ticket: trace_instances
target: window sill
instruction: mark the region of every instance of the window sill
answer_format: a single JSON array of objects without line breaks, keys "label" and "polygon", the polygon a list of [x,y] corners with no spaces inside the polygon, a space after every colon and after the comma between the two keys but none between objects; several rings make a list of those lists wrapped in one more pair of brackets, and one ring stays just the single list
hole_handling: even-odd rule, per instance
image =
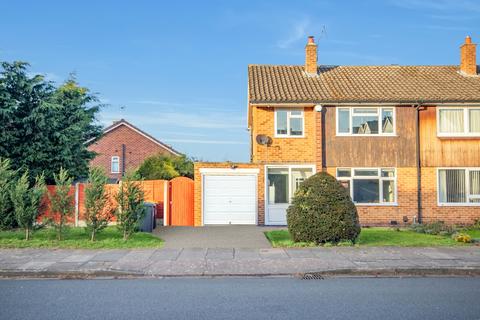
[{"label": "window sill", "polygon": [[455,140],[476,140],[480,139],[480,135],[443,135],[437,134],[437,136],[439,139],[443,139],[448,140],[448,139]]},{"label": "window sill", "polygon": [[398,137],[398,135],[396,134],[343,134],[337,133],[336,136],[339,137],[377,137]]},{"label": "window sill", "polygon": [[305,138],[305,135],[300,136],[296,136],[282,135],[274,135],[274,138]]},{"label": "window sill", "polygon": [[437,205],[440,207],[480,207],[480,203],[438,203]]}]

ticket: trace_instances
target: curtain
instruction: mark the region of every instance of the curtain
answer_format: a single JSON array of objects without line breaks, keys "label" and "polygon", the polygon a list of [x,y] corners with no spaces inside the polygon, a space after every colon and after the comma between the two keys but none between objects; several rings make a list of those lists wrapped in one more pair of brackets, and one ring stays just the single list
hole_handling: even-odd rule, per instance
[{"label": "curtain", "polygon": [[469,180],[470,186],[470,193],[471,199],[470,197],[470,202],[480,202],[480,170],[478,171],[470,171],[470,178],[469,176],[470,182]]},{"label": "curtain", "polygon": [[459,133],[464,132],[464,115],[463,110],[459,109],[455,109],[449,110],[444,109],[440,111],[439,115],[440,119],[440,132],[445,133]]},{"label": "curtain", "polygon": [[469,132],[472,133],[480,133],[480,109],[473,109],[469,110]]},{"label": "curtain", "polygon": [[439,201],[442,203],[466,203],[466,190],[465,170],[461,169],[445,169],[443,170],[439,170]]}]

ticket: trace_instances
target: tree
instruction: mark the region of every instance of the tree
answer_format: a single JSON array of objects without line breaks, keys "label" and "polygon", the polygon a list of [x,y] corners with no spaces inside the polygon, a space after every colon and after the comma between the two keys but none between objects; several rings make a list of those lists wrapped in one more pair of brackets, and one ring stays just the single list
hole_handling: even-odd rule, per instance
[{"label": "tree", "polygon": [[11,163],[9,159],[4,159],[0,158],[0,229],[7,228],[11,228],[15,227],[16,222],[14,213],[13,206],[11,199],[11,191],[15,177],[16,172],[11,169]]},{"label": "tree", "polygon": [[70,191],[73,179],[69,175],[68,170],[61,168],[58,174],[54,174],[55,187],[54,191],[49,193],[50,206],[50,210],[52,215],[51,222],[54,226],[56,230],[57,234],[57,239],[62,241],[63,235],[63,230],[67,220],[67,218],[72,216],[74,211],[74,195],[70,193]]},{"label": "tree", "polygon": [[332,176],[324,172],[319,172],[306,180],[299,186],[293,198],[291,206],[287,210],[287,219],[288,229],[294,241],[299,242],[313,242],[318,243],[348,241],[354,242],[360,233],[360,227],[359,220],[356,208],[349,195],[348,191]]},{"label": "tree", "polygon": [[116,196],[117,205],[116,214],[118,227],[123,234],[123,239],[128,240],[131,235],[135,232],[141,219],[142,219],[145,213],[144,204],[144,194],[138,181],[134,181],[139,177],[129,171],[125,176],[120,183],[118,192]]},{"label": "tree", "polygon": [[95,241],[97,234],[107,226],[113,215],[115,209],[110,203],[110,198],[105,188],[108,179],[102,169],[96,167],[90,169],[87,183],[85,189],[85,211],[86,229],[90,234],[91,241]]},{"label": "tree", "polygon": [[35,223],[37,218],[42,212],[42,204],[44,196],[46,192],[46,187],[44,177],[43,175],[36,177],[34,185],[31,188],[29,180],[29,172],[25,171],[23,175],[19,178],[11,192],[11,197],[14,208],[15,217],[18,224],[21,227],[25,230],[25,240],[29,240]]},{"label": "tree", "polygon": [[43,76],[39,75],[30,76],[28,72],[28,64],[23,62],[16,62],[12,63],[2,62],[0,71],[0,149],[0,154],[11,160],[12,169],[28,169],[32,178],[44,173],[48,183],[53,183],[53,174],[62,167],[68,169],[73,178],[86,177],[88,173],[88,163],[96,155],[87,150],[86,141],[101,136],[101,127],[95,123],[95,117],[100,107],[95,96],[89,93],[88,89],[79,86],[73,76],[63,84],[57,87],[52,83],[45,80]]},{"label": "tree", "polygon": [[139,175],[144,179],[149,180],[163,179],[168,180],[179,176],[183,176],[193,178],[193,169],[194,171],[193,161],[184,155],[179,156],[153,155],[155,156],[148,157],[141,165],[138,170]]}]

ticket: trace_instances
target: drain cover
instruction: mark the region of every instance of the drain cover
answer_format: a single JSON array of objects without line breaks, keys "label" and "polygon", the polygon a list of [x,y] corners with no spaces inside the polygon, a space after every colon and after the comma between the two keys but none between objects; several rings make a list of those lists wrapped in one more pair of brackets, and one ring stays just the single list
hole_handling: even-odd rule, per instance
[{"label": "drain cover", "polygon": [[319,273],[306,273],[300,278],[303,280],[322,280],[325,278]]}]

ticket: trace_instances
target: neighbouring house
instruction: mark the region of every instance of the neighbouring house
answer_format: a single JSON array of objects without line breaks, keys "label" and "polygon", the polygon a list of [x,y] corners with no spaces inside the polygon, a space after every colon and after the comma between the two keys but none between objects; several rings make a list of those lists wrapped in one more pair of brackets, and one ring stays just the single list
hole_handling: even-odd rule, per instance
[{"label": "neighbouring house", "polygon": [[248,65],[248,126],[251,136],[251,163],[195,163],[195,225],[228,224],[286,225],[286,211],[297,188],[305,179],[319,171],[325,171],[336,177],[348,190],[358,209],[360,220],[363,225],[400,225],[404,223],[443,221],[450,224],[469,224],[480,218],[480,78],[476,58],[476,46],[468,36],[460,48],[460,64],[440,66],[337,66],[317,64],[317,46],[310,36],[305,51],[305,65]]},{"label": "neighbouring house", "polygon": [[90,166],[98,166],[103,168],[112,181],[118,181],[124,174],[128,170],[138,168],[147,157],[158,154],[177,156],[181,154],[177,151],[125,120],[113,121],[113,124],[105,128],[101,137],[89,145],[88,149],[97,153],[97,156],[90,162]]}]

